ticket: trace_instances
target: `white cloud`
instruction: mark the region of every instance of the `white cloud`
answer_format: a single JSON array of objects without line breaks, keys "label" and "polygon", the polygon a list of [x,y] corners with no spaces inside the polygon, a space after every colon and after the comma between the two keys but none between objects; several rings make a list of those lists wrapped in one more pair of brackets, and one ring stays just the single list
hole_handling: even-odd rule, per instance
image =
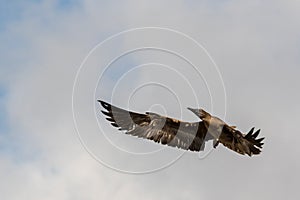
[{"label": "white cloud", "polygon": [[[236,1],[226,1],[219,4],[206,1],[200,3],[181,1],[171,1],[163,3],[156,1],[128,1],[118,4],[89,1],[68,10],[58,10],[49,0],[36,4],[32,3],[24,8],[23,18],[10,24],[1,34],[1,41],[4,58],[1,62],[6,67],[1,69],[1,81],[9,90],[6,102],[11,132],[9,134],[18,148],[16,152],[1,152],[0,191],[2,198],[11,200],[23,198],[30,199],[138,199],[142,197],[150,199],[192,199],[196,198],[215,199],[227,197],[234,199],[271,199],[294,198],[299,195],[297,189],[299,174],[299,168],[297,142],[299,103],[298,57],[300,29],[297,25],[299,3],[295,1],[283,2],[265,2],[255,1],[247,4]],[[226,87],[228,104],[226,120],[245,131],[254,125],[262,129],[262,135],[267,137],[265,146],[261,155],[253,158],[244,158],[221,147],[206,160],[198,160],[195,153],[186,154],[177,162],[167,169],[151,174],[136,176],[119,173],[102,166],[85,152],[78,139],[72,122],[71,98],[73,83],[79,65],[90,49],[111,34],[125,29],[142,26],[161,26],[175,29],[190,35],[206,47],[216,61],[222,73]],[[95,133],[92,99],[91,88],[76,99],[89,105],[78,108],[87,118],[82,123],[87,135]],[[99,63],[132,44],[132,39],[124,38],[123,43],[107,51],[104,58],[92,60]],[[125,61],[141,64],[150,57],[143,55],[133,60]],[[140,84],[150,76],[143,71],[134,83]],[[84,79],[83,86],[89,88],[93,83],[95,74],[91,74],[90,79]],[[109,157],[109,150],[96,146]],[[141,38],[151,43],[156,41],[149,37]],[[124,159],[110,160],[124,164]],[[181,96],[185,102],[190,102],[190,98]],[[183,116],[187,120],[190,115],[187,111]],[[104,129],[111,131],[106,134],[115,134],[116,130]],[[114,80],[104,77],[113,85]],[[175,65],[175,60],[165,60]],[[100,122],[106,123],[100,115]],[[183,95],[183,91],[178,91],[178,95]],[[107,96],[110,92],[103,90]],[[98,145],[97,140],[92,145]],[[126,95],[124,90],[121,97]],[[125,84],[121,87],[127,88]]]}]

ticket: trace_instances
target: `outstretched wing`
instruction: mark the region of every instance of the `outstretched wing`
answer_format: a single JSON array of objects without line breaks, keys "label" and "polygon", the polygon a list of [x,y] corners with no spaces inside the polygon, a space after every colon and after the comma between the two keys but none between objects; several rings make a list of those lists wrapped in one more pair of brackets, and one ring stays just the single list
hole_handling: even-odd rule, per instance
[{"label": "outstretched wing", "polygon": [[262,151],[260,150],[262,147],[264,138],[256,138],[259,134],[260,130],[258,130],[254,132],[254,128],[253,128],[245,135],[243,134],[239,131],[229,126],[225,125],[221,134],[219,138],[219,142],[230,149],[239,153],[243,155],[246,154],[250,156],[259,154]]},{"label": "outstretched wing", "polygon": [[153,113],[147,112],[144,114],[137,113],[125,110],[111,105],[103,101],[98,100],[106,111],[102,111],[102,113],[107,116],[106,120],[110,121],[112,126],[119,128],[120,131],[125,131],[125,133],[131,135],[155,141],[162,144],[180,148],[182,149],[194,151],[199,151],[204,149],[204,141],[207,140],[212,139],[212,137],[206,137],[207,130],[202,122],[189,123],[166,117]]}]

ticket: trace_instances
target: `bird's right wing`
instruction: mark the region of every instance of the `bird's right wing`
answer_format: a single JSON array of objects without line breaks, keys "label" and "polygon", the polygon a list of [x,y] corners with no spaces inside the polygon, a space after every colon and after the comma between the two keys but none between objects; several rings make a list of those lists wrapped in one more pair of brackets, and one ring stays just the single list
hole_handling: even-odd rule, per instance
[{"label": "bird's right wing", "polygon": [[119,128],[120,131],[125,131],[125,133],[131,135],[155,141],[162,144],[180,148],[185,150],[198,151],[203,150],[204,146],[204,141],[207,140],[212,139],[212,137],[206,137],[207,130],[202,122],[189,123],[166,117],[153,113],[148,112],[144,114],[137,113],[129,111],[113,106],[110,104],[100,100],[98,100],[106,111],[102,111],[102,113],[107,116],[107,120],[111,122],[112,126]]}]

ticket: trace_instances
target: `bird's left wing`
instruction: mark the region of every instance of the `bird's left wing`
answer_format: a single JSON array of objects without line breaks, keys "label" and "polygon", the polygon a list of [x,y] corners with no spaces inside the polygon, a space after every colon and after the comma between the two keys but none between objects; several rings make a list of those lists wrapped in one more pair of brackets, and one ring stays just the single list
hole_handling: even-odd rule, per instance
[{"label": "bird's left wing", "polygon": [[188,123],[190,122],[184,122],[174,119],[162,116],[158,114],[154,113],[147,112],[144,114],[129,111],[113,106],[110,104],[100,100],[98,100],[106,111],[102,111],[102,113],[107,116],[106,120],[110,121],[112,126],[119,128],[120,131],[125,131],[125,133],[131,135],[155,141],[162,144],[180,148],[185,150],[198,151],[202,150],[204,147],[204,141],[212,137],[206,137],[207,130],[202,122]]},{"label": "bird's left wing", "polygon": [[240,131],[233,128],[227,125],[225,125],[220,136],[218,141],[228,148],[239,153],[243,155],[246,154],[250,156],[259,154],[262,151],[260,150],[262,147],[264,138],[257,138],[259,134],[260,130],[258,130],[254,132],[254,128],[251,129],[246,135],[241,133]]}]

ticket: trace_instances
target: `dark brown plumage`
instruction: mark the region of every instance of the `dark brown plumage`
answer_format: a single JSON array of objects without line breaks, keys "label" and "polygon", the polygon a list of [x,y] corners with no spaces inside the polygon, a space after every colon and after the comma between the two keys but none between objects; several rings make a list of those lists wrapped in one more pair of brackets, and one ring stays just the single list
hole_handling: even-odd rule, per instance
[{"label": "dark brown plumage", "polygon": [[214,140],[214,147],[221,143],[228,148],[243,155],[246,154],[250,156],[258,154],[261,152],[263,138],[256,139],[260,131],[258,129],[255,133],[253,127],[247,135],[243,134],[234,127],[228,125],[218,118],[213,116],[201,109],[189,109],[203,121],[195,122],[185,122],[159,115],[155,113],[147,112],[144,114],[137,113],[125,110],[111,105],[103,101],[98,100],[105,110],[101,112],[107,116],[106,120],[110,121],[112,126],[119,128],[120,131],[124,131],[127,134],[151,140],[162,144],[180,148],[185,150],[200,151],[204,149],[205,142],[209,140]]}]

